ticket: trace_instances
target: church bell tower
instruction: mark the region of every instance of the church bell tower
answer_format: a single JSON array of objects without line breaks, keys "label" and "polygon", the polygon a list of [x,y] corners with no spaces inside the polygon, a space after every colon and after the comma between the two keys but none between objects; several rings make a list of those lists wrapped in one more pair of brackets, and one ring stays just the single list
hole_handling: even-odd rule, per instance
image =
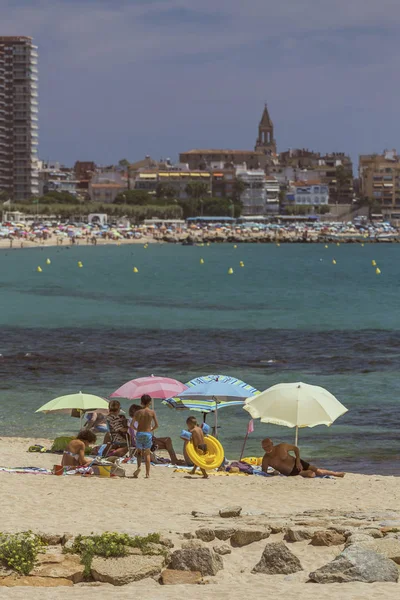
[{"label": "church bell tower", "polygon": [[269,156],[276,153],[277,149],[276,146],[276,142],[274,138],[274,127],[268,111],[267,105],[266,103],[264,109],[259,125],[258,132],[258,136],[255,147],[255,151],[260,151]]}]

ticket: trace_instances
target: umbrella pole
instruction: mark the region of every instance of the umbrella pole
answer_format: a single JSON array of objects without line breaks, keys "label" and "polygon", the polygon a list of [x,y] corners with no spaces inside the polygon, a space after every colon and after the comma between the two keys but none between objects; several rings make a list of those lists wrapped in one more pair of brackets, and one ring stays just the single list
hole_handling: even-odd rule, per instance
[{"label": "umbrella pole", "polygon": [[298,427],[296,424],[295,431],[295,446],[298,446]]},{"label": "umbrella pole", "polygon": [[249,434],[248,429],[247,430],[244,440],[240,456],[239,461],[241,461],[243,456],[244,452],[248,437]]},{"label": "umbrella pole", "polygon": [[218,411],[218,402],[216,397],[214,397],[215,403],[215,438],[218,438],[218,415],[217,417]]}]

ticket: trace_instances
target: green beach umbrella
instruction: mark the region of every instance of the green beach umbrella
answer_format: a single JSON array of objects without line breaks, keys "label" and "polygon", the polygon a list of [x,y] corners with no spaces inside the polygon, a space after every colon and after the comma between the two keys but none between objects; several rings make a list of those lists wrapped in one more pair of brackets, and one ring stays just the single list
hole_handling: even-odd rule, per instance
[{"label": "green beach umbrella", "polygon": [[56,398],[50,401],[38,409],[36,412],[51,413],[71,414],[71,411],[76,410],[80,412],[82,421],[82,416],[84,412],[96,410],[104,410],[108,411],[108,402],[99,396],[79,392],[79,393],[62,396]]}]

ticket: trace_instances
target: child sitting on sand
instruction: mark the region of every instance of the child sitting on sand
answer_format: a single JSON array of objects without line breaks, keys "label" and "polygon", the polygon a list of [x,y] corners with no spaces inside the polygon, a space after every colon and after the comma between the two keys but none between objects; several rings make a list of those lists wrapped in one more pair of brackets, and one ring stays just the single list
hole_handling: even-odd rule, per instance
[{"label": "child sitting on sand", "polygon": [[66,449],[63,454],[61,465],[64,466],[88,466],[94,459],[85,457],[85,449],[90,445],[96,443],[96,436],[91,430],[84,429],[79,432],[76,438],[70,441]]},{"label": "child sitting on sand", "polygon": [[[187,426],[189,431],[192,435],[192,440],[195,450],[198,452],[207,453],[207,445],[206,445],[203,431],[199,425],[198,425],[195,417],[191,416],[186,421]],[[208,478],[207,472],[201,467],[200,469],[204,478]],[[195,474],[197,467],[195,464],[190,474]]]}]

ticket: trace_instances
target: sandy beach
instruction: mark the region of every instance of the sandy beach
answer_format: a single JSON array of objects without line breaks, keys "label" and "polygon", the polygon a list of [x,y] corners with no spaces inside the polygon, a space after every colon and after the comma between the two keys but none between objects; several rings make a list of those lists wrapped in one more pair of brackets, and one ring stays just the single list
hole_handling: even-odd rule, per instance
[{"label": "sandy beach", "polygon": [[[151,480],[126,478],[107,479],[93,477],[37,475],[0,473],[0,496],[4,519],[1,531],[14,532],[31,529],[36,532],[82,534],[112,531],[143,534],[155,531],[163,533],[179,544],[184,532],[194,532],[200,527],[222,524],[217,510],[233,503],[243,508],[241,522],[247,526],[272,523],[317,525],[326,527],[340,521],[352,526],[360,519],[368,525],[378,527],[386,520],[393,521],[398,510],[397,520],[400,524],[400,478],[349,474],[342,480],[324,479],[306,480],[299,478],[240,476],[213,476],[204,480],[164,467],[152,468]],[[145,599],[189,597],[238,599],[247,596],[262,598],[266,591],[274,598],[297,599],[338,598],[357,600],[363,598],[398,599],[400,584],[332,584],[328,585],[306,584],[307,574],[330,561],[338,554],[338,547],[312,548],[305,542],[291,544],[291,549],[303,563],[304,571],[290,576],[251,575],[251,569],[261,556],[266,541],[260,541],[236,550],[224,559],[225,567],[207,586],[161,586],[150,579],[120,588],[104,585],[99,589],[97,584],[80,584],[72,589],[29,589],[29,599],[42,599],[85,598],[129,598],[136,593]],[[28,453],[27,449],[32,442],[49,446],[49,441],[17,438],[0,438],[1,466],[37,466],[51,468],[60,461],[57,455]],[[2,598],[23,598],[26,594],[23,588],[2,588]],[[132,475],[134,466],[127,465],[127,475]],[[281,534],[273,536],[275,542],[283,539]],[[191,511],[205,513],[194,518]]]}]

